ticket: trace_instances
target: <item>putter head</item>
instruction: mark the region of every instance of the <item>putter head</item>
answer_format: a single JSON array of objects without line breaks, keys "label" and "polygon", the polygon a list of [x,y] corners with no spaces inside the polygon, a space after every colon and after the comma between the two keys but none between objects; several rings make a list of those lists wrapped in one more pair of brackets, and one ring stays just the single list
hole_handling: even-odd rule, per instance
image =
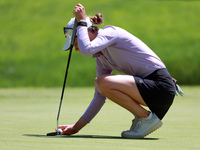
[{"label": "putter head", "polygon": [[48,135],[46,136],[52,136],[61,135],[63,133],[59,132],[51,132],[46,134]]}]

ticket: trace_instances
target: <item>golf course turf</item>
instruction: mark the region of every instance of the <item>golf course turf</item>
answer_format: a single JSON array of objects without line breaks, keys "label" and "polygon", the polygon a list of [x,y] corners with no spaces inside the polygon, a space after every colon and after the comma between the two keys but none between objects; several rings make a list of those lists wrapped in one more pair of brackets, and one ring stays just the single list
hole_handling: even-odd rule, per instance
[{"label": "golf course turf", "polygon": [[[199,137],[200,129],[200,121],[199,117],[200,111],[199,107],[200,105],[200,87],[188,87],[184,86],[183,89],[185,93],[184,97],[179,96],[175,98],[174,103],[166,116],[163,120],[163,126],[159,129],[143,139],[124,139],[120,137],[121,131],[129,129],[133,118],[130,113],[108,100],[98,115],[84,128],[77,134],[69,136],[61,136],[47,137],[45,133],[53,132],[56,126],[56,118],[59,102],[61,88],[0,88],[0,126],[1,130],[0,143],[1,150],[36,149],[71,149],[75,150],[86,149],[84,150],[95,149],[97,150],[102,149],[114,149],[116,150],[121,149],[125,150],[136,149],[140,149],[144,150],[148,149],[162,149],[166,150],[177,149],[185,150],[192,149],[199,149],[200,145]],[[93,96],[93,88],[66,88],[66,89],[60,116],[60,124],[72,124],[76,122],[83,113],[89,104]]]}]

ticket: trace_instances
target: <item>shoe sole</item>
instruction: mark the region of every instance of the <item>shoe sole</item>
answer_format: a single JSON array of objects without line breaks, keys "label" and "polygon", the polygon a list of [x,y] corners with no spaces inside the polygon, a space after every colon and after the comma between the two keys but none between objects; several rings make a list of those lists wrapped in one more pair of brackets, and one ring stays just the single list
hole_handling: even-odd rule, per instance
[{"label": "shoe sole", "polygon": [[147,133],[145,133],[141,135],[123,135],[123,131],[121,135],[124,139],[125,138],[138,139],[143,138],[148,135],[150,134],[161,127],[162,126],[162,122],[160,120],[157,124],[147,131],[150,131]]}]

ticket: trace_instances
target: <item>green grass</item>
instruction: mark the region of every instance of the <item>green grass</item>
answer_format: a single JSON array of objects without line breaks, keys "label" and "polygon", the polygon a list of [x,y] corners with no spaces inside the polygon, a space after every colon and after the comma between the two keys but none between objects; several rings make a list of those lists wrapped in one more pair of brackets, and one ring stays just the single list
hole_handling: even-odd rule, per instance
[{"label": "green grass", "polygon": [[[57,1],[51,0],[1,0],[0,3],[0,30],[0,87],[53,87],[62,85],[66,65],[67,61],[68,53],[61,50],[65,42],[62,29],[73,15],[72,12],[79,0],[61,0]],[[199,17],[200,11],[200,1],[148,1],[126,0],[82,0],[81,2],[85,7],[88,15],[93,15],[100,12],[104,15],[104,24],[100,26],[101,28],[107,25],[113,25],[121,27],[125,29],[138,37],[148,45],[165,63],[172,76],[178,79],[179,83],[184,84],[200,84],[199,68],[200,62],[200,53],[199,49],[200,45],[200,38],[199,31],[200,21]],[[74,86],[92,86],[95,75],[95,61],[90,57],[84,57],[73,51],[69,74],[70,78],[67,85]]]},{"label": "green grass", "polygon": [[[182,87],[185,93],[184,97],[177,96],[173,105],[163,121],[164,123],[160,129],[144,138],[139,140],[123,139],[120,136],[121,131],[128,129],[132,120],[132,116],[125,110],[108,100],[100,112],[92,121],[92,122],[75,135],[71,136],[65,136],[47,137],[46,133],[54,131],[56,124],[56,120],[61,90],[60,88],[1,88],[0,91],[0,136],[0,144],[1,150],[33,150],[55,149],[92,150],[108,150],[128,150],[132,149],[143,150],[161,150],[175,150],[179,149],[184,150],[193,149],[199,149],[200,145],[199,137],[200,129],[200,122],[199,118],[200,110],[199,108],[200,104],[200,87]],[[93,96],[93,88],[68,88],[65,90],[65,94],[61,111],[60,124],[71,124],[75,123],[86,109]]]}]

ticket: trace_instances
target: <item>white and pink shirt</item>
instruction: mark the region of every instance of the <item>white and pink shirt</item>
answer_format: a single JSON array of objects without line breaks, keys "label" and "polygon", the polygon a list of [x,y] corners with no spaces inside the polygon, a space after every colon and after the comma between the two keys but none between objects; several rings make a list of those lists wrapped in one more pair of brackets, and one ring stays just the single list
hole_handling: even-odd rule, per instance
[{"label": "white and pink shirt", "polygon": [[[164,64],[158,56],[144,43],[139,39],[125,30],[121,28],[113,26],[107,26],[99,30],[97,37],[92,41],[89,39],[87,27],[80,26],[77,28],[78,38],[78,43],[81,54],[85,56],[93,55],[96,60],[96,72],[98,77],[104,74],[111,74],[113,70],[123,73],[143,78],[155,71],[156,69],[166,68]],[[96,87],[94,97],[88,108],[82,116],[87,122],[90,122],[99,111],[105,102],[106,97],[100,94]]]}]

